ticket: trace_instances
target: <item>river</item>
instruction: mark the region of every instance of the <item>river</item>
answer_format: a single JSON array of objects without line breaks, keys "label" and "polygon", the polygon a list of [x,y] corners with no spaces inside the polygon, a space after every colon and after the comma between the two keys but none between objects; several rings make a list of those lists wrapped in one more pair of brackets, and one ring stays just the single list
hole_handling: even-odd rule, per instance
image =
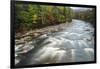
[{"label": "river", "polygon": [[76,62],[93,61],[94,59],[94,29],[91,24],[81,20],[77,20],[73,19],[71,23],[66,27],[62,30],[61,31],[52,33],[44,34],[36,38],[35,40],[31,41],[31,45],[32,47],[31,51],[26,54],[25,55],[21,60],[16,66],[18,66],[23,65],[21,66],[27,65],[42,64],[59,63],[63,63]]}]

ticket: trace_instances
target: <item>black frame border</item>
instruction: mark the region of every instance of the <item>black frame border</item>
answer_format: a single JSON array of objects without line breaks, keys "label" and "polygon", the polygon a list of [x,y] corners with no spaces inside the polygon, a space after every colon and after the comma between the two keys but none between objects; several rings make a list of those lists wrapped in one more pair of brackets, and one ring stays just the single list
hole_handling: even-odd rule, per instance
[{"label": "black frame border", "polygon": [[[50,66],[54,66],[69,65],[74,65],[87,64],[96,63],[97,61],[97,56],[96,58],[97,54],[96,56],[97,52],[96,50],[98,49],[96,49],[97,45],[95,44],[97,44],[96,37],[97,39],[96,35],[97,36],[96,32],[97,34],[96,30],[97,32],[96,27],[97,29],[96,25],[97,23],[96,19],[97,15],[96,17],[97,13],[96,15],[97,11],[96,12],[97,9],[95,5],[89,5],[75,4],[69,4],[59,3],[45,2],[38,2],[34,1],[36,2],[32,1],[13,1],[11,0],[10,5],[11,8],[10,9],[11,12],[10,13],[11,17],[10,22],[10,27],[11,25],[10,30],[10,50],[11,48],[10,52],[11,56],[10,57],[10,68],[13,68],[11,69],[16,68],[26,68],[39,67],[43,67],[47,66],[45,67]],[[48,5],[60,6],[64,6],[79,7],[94,8],[95,8],[95,18],[94,16],[95,20],[95,24],[94,28],[95,28],[94,32],[95,38],[95,43],[94,52],[95,50],[94,55],[94,61],[79,62],[64,63],[49,64],[34,65],[22,66],[15,67],[15,56],[14,58],[15,52],[15,48],[14,47],[15,43],[14,39],[15,41],[15,30],[14,32],[15,28],[14,30],[15,24],[14,26],[15,12],[15,5],[16,3],[20,3],[29,4],[27,3],[31,4],[35,4]]]}]

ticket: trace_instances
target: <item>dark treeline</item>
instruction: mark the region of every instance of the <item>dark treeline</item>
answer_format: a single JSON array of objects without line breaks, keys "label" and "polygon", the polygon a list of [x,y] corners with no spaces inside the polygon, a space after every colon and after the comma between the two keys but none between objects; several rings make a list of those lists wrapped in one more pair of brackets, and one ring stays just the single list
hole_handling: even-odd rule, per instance
[{"label": "dark treeline", "polygon": [[72,9],[68,7],[62,6],[55,6],[45,5],[41,5],[27,4],[16,4],[15,7],[15,13],[16,19],[15,20],[16,28],[16,32],[18,32],[32,29],[39,28],[43,27],[57,24],[64,23],[67,21],[67,22],[71,22],[72,20]]},{"label": "dark treeline", "polygon": [[90,9],[86,10],[78,12],[74,12],[74,17],[72,18],[79,19],[89,22],[93,25],[95,24],[95,9]]},{"label": "dark treeline", "polygon": [[95,16],[95,9],[87,10],[80,12],[75,12],[75,10],[71,9],[73,8],[63,6],[43,5],[27,4],[16,4],[15,7],[15,26],[16,32],[23,32],[34,29],[39,28],[41,28],[47,26],[59,24],[69,22],[73,21],[71,20],[75,18],[75,19],[79,19],[91,22],[93,25],[95,22],[94,18]]}]

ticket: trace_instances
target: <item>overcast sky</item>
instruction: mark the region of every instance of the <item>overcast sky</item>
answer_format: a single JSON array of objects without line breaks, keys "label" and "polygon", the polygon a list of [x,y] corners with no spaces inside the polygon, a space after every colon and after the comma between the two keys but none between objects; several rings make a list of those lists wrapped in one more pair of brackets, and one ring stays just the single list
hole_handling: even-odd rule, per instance
[{"label": "overcast sky", "polygon": [[88,8],[82,7],[70,7],[73,9],[77,9],[75,10],[80,9],[84,10],[91,9],[93,8]]}]

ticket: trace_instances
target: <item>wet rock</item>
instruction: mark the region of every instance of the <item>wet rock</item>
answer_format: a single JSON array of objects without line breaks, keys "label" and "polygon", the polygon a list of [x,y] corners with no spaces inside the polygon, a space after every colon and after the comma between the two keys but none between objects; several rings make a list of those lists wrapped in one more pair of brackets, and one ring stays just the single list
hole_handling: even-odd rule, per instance
[{"label": "wet rock", "polygon": [[[26,57],[21,61],[22,63],[22,65],[37,64],[41,64],[39,63],[43,64],[58,63],[67,63],[72,62],[89,61],[94,61],[94,38],[91,34],[90,32],[94,32],[91,30],[91,31],[89,30],[85,30],[85,28],[87,29],[88,26],[88,29],[92,29],[92,27],[87,25],[90,25],[84,22],[85,21],[77,20],[73,20],[73,22],[69,25],[71,26],[67,27],[61,31],[59,33],[58,30],[59,27],[57,27],[57,30],[56,27],[52,28],[48,28],[48,27],[44,29],[38,30],[37,30],[33,33],[31,33],[36,35],[32,35],[38,38],[34,39],[35,43],[31,42],[30,43],[26,41],[24,44],[25,45],[21,47],[19,46],[20,49],[22,49],[18,51],[20,52],[15,52],[18,54],[15,56],[19,56],[19,54],[22,54],[28,52],[29,53],[25,55]],[[32,49],[30,48],[35,48],[30,52],[27,51],[31,50]],[[53,30],[55,33],[52,33]],[[27,39],[24,39],[21,41],[25,40]],[[34,61],[36,62],[38,63],[34,63]],[[43,34],[41,35],[40,35],[41,33]],[[36,50],[36,52],[33,51]],[[45,30],[45,33],[43,33],[44,32]],[[47,33],[50,32],[49,34]],[[41,32],[39,31],[43,31]],[[58,31],[56,32],[54,31]]]}]

